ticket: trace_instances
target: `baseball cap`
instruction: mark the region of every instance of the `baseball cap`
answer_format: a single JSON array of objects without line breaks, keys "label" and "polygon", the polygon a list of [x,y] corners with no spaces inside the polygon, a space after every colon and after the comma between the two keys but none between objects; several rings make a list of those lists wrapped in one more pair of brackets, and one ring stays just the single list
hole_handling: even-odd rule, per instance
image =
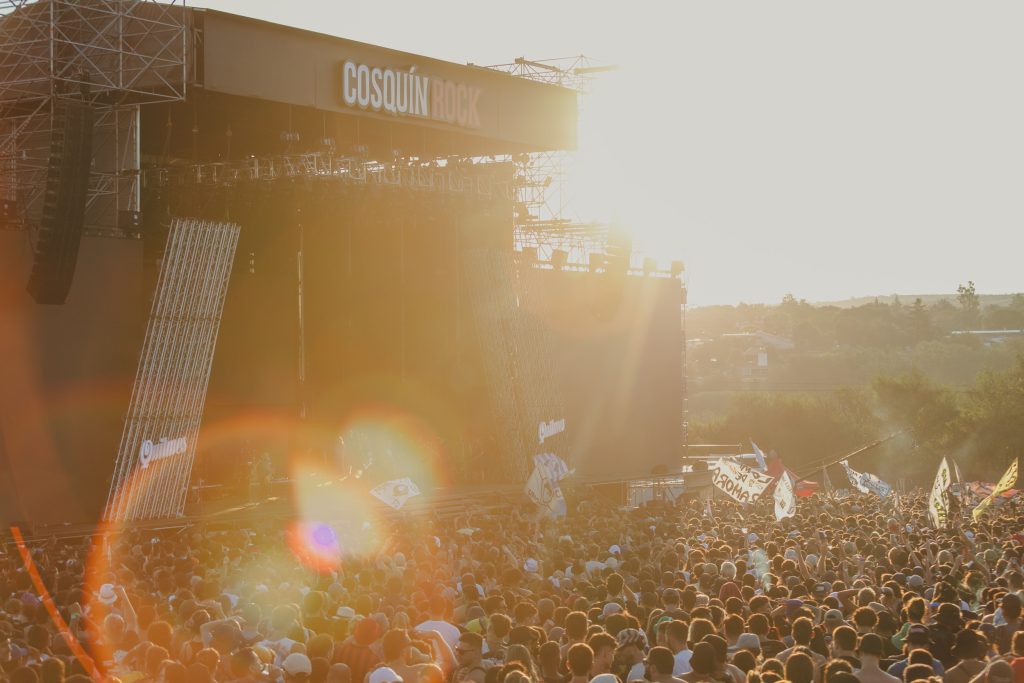
[{"label": "baseball cap", "polygon": [[602,616],[606,618],[614,614],[620,613],[623,611],[622,606],[614,602],[610,602],[605,604],[602,611]]},{"label": "baseball cap", "polygon": [[350,620],[356,617],[355,610],[351,607],[347,606],[342,606],[337,609],[336,615],[337,617]]},{"label": "baseball cap", "polygon": [[646,640],[642,632],[637,629],[630,628],[620,630],[617,636],[618,648],[624,648],[633,645],[643,648],[646,643]]},{"label": "baseball cap", "polygon": [[311,661],[307,655],[300,653],[291,653],[283,660],[282,667],[286,673],[292,676],[303,674],[309,675],[312,671]]},{"label": "baseball cap", "polygon": [[920,624],[914,624],[909,629],[907,633],[906,640],[912,643],[930,643],[930,631],[927,626]]},{"label": "baseball cap", "polygon": [[403,678],[397,674],[394,670],[388,667],[382,667],[373,671],[369,676],[368,683],[403,683]]},{"label": "baseball cap", "polygon": [[841,611],[837,609],[829,609],[824,616],[825,621],[843,621],[843,615]]},{"label": "baseball cap", "polygon": [[743,633],[739,635],[736,644],[736,648],[741,649],[760,650],[761,646],[759,636],[753,633]]},{"label": "baseball cap", "polygon": [[907,584],[912,588],[918,589],[923,587],[924,581],[922,576],[915,574],[911,574],[907,579]]}]

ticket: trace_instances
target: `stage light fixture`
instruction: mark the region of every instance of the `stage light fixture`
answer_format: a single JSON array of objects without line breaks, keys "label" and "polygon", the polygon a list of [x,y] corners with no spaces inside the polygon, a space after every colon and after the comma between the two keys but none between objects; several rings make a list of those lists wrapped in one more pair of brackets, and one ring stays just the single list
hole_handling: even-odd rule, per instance
[{"label": "stage light fixture", "polygon": [[670,272],[673,277],[679,277],[684,271],[684,263],[680,260],[671,261]]},{"label": "stage light fixture", "polygon": [[551,260],[552,265],[556,270],[560,270],[567,264],[568,254],[565,250],[556,249],[552,251]]}]

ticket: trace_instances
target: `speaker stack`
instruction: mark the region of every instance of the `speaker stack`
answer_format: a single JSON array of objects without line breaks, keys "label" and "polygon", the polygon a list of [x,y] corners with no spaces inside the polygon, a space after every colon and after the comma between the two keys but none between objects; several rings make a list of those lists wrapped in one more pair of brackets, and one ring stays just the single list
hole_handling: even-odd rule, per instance
[{"label": "speaker stack", "polygon": [[94,111],[90,104],[63,100],[57,105],[54,115],[45,190],[34,261],[27,288],[36,302],[42,304],[64,304],[73,280],[83,228],[92,154]]}]

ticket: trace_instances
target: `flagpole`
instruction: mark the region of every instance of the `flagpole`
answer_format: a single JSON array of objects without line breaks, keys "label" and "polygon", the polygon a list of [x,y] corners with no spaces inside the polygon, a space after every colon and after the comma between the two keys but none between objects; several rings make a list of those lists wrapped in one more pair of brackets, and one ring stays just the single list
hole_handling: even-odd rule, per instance
[{"label": "flagpole", "polygon": [[799,479],[803,479],[808,476],[812,475],[820,469],[825,469],[839,464],[843,461],[870,451],[902,434],[904,430],[900,430],[885,437],[872,442],[850,453],[841,456],[830,462],[824,462],[817,464],[812,468],[808,469],[797,475]]}]

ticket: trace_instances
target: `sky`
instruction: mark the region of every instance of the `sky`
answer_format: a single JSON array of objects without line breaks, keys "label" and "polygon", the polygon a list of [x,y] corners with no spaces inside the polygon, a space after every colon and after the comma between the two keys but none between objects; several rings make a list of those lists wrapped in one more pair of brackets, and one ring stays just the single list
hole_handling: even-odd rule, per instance
[{"label": "sky", "polygon": [[521,0],[500,4],[483,0],[358,2],[314,0],[197,0],[191,3],[461,63],[491,64],[583,54],[619,69],[595,80],[581,105],[580,148],[571,159],[570,217],[615,223],[632,231],[635,248],[666,263],[676,257],[684,261],[691,305],[778,302],[787,293],[815,302],[868,295],[954,292],[958,283],[974,280],[980,294],[1024,291],[1024,200],[1024,95],[1022,89],[1024,3],[924,1],[634,2],[608,4],[570,0]]}]

